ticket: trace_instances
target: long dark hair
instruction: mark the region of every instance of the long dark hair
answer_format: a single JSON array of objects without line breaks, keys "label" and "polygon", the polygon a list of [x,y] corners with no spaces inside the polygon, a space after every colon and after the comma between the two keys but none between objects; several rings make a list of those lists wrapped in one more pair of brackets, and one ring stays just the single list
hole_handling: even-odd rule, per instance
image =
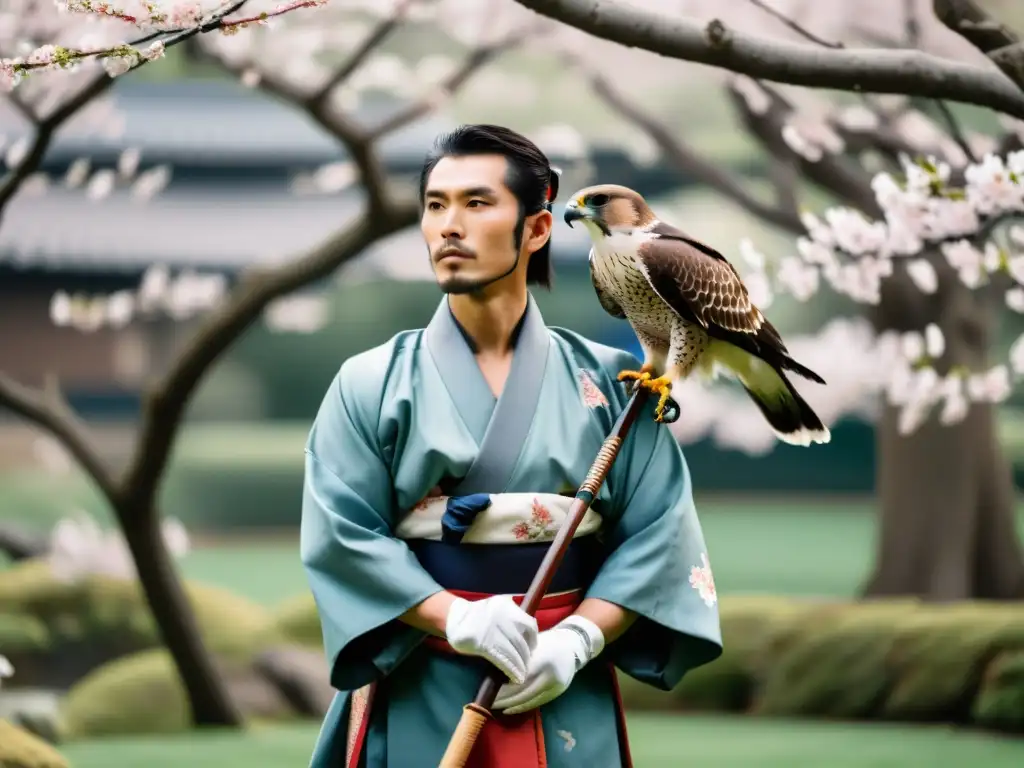
[{"label": "long dark hair", "polygon": [[[420,205],[424,204],[426,184],[432,169],[445,156],[461,156],[479,154],[497,154],[506,158],[508,167],[505,184],[519,201],[519,213],[514,238],[514,246],[517,253],[521,245],[525,218],[551,206],[558,193],[559,176],[557,171],[551,167],[547,157],[534,142],[513,130],[500,126],[483,124],[461,126],[438,137],[422,168],[419,189]],[[550,289],[553,275],[549,240],[529,257],[526,278],[528,284],[540,284]]]}]

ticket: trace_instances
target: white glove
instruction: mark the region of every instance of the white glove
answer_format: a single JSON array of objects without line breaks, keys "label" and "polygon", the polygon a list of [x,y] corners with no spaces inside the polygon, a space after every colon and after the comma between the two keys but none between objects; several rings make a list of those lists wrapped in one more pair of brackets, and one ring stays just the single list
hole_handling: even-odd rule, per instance
[{"label": "white glove", "polygon": [[503,710],[505,714],[515,714],[538,707],[554,699],[567,690],[576,673],[600,653],[605,646],[605,638],[599,627],[587,618],[574,614],[548,630],[540,633],[536,647],[531,655],[525,681],[518,684],[505,684],[501,686],[494,702],[494,709]]},{"label": "white glove", "polygon": [[453,649],[460,653],[483,657],[500,669],[511,681],[522,682],[525,678],[530,655],[537,643],[538,629],[536,619],[528,614],[508,595],[496,595],[482,600],[470,601],[463,598],[456,598],[449,610],[446,620],[446,638]]}]

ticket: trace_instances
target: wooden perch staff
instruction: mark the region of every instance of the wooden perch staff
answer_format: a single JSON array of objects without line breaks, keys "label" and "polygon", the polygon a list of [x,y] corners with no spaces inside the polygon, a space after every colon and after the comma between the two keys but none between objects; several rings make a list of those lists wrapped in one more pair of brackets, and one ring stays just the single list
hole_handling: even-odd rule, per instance
[{"label": "wooden perch staff", "polygon": [[[568,516],[556,534],[521,604],[522,609],[531,616],[535,614],[561,561],[574,535],[606,477],[622,443],[650,393],[647,388],[636,386],[634,392],[599,451],[583,483],[577,492]],[[491,708],[504,679],[502,672],[495,667],[485,678],[473,702],[467,703],[438,768],[463,768],[482,728],[491,716]]]}]

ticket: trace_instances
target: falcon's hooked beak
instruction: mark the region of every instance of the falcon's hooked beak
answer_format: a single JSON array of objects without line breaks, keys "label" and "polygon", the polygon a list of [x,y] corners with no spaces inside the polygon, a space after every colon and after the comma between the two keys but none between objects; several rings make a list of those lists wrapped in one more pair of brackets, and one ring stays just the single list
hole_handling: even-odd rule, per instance
[{"label": "falcon's hooked beak", "polygon": [[572,227],[574,221],[590,221],[606,235],[610,234],[608,229],[600,217],[597,211],[584,203],[582,199],[578,198],[569,201],[566,205],[565,211],[563,217],[566,224]]},{"label": "falcon's hooked beak", "polygon": [[571,227],[573,222],[579,220],[588,218],[592,215],[588,207],[581,207],[577,200],[571,200],[566,204],[565,211],[563,216],[565,223]]}]

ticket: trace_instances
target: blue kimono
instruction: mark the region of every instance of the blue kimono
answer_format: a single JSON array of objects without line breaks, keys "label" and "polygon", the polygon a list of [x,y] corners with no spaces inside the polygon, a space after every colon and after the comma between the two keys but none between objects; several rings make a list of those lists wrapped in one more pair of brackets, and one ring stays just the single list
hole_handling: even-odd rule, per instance
[{"label": "blue kimono", "polygon": [[[516,332],[512,367],[501,396],[495,399],[444,297],[427,328],[406,332],[345,362],[327,392],[307,441],[300,553],[317,604],[332,683],[338,692],[323,724],[310,764],[318,768],[348,766],[349,723],[365,722],[357,763],[368,768],[437,766],[466,703],[473,700],[485,672],[479,658],[439,653],[426,646],[426,635],[396,618],[440,589],[522,594],[528,587],[545,550],[570,502],[629,397],[626,386],[615,378],[620,370],[640,367],[634,356],[560,328],[546,327],[532,296]],[[608,662],[635,679],[667,691],[688,671],[721,654],[721,637],[714,585],[682,451],[666,425],[655,423],[650,403],[630,431],[549,592],[568,589],[618,604],[639,614],[633,625],[578,674],[567,692],[539,708],[548,767],[556,768],[619,766],[623,739]],[[484,499],[484,509],[466,512],[466,500]],[[373,690],[372,706],[365,710],[367,690]]]}]

